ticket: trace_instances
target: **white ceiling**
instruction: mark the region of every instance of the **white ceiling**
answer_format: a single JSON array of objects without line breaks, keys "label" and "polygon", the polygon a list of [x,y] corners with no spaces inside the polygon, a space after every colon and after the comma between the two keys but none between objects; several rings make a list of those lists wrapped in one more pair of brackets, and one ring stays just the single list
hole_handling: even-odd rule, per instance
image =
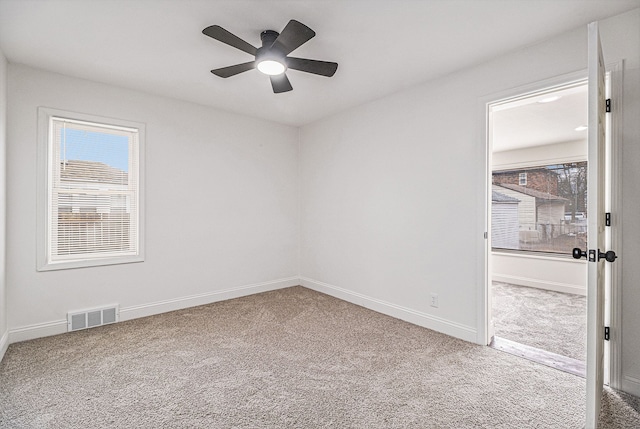
[{"label": "white ceiling", "polygon": [[499,105],[492,109],[492,124],[493,128],[492,147],[494,152],[582,140],[586,142],[588,135],[588,129],[575,130],[579,127],[588,125],[588,87],[585,83],[580,85],[528,97]]},{"label": "white ceiling", "polygon": [[[291,125],[300,125],[486,60],[566,31],[640,6],[640,0],[351,0],[231,1],[205,0],[0,0],[0,47],[9,61],[78,77],[171,97]],[[218,24],[255,46],[260,46],[259,33],[266,29],[280,31],[290,19],[298,20],[315,30],[317,36],[291,54],[295,56],[338,62],[340,67],[334,77],[326,78],[291,70],[287,73],[295,90],[281,94],[273,94],[268,78],[254,70],[226,79],[210,74],[211,69],[253,60],[251,56],[203,35],[200,31],[209,25]]]}]

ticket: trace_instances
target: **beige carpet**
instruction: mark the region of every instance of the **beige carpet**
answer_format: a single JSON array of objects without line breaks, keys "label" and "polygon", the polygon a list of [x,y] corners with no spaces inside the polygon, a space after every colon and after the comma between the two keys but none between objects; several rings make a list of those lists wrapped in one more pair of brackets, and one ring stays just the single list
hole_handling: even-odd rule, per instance
[{"label": "beige carpet", "polygon": [[[295,287],[79,332],[10,345],[0,368],[0,428],[427,428],[582,428],[584,413],[584,380],[484,346],[478,346],[427,330],[300,287]],[[640,428],[640,416],[636,399],[606,391],[603,422],[607,428]]]},{"label": "beige carpet", "polygon": [[495,335],[516,342],[582,361],[586,361],[586,296],[550,291],[536,288],[513,285],[494,281],[492,287],[493,297],[493,318],[495,326]]}]

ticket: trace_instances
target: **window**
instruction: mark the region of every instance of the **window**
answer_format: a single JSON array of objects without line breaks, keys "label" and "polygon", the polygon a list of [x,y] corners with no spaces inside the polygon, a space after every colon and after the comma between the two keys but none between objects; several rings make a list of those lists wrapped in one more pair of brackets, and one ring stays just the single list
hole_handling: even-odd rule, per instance
[{"label": "window", "polygon": [[140,124],[40,108],[39,112],[40,130],[38,215],[39,219],[38,270],[47,270],[143,261],[141,189],[141,152],[144,127]]},{"label": "window", "polygon": [[[492,175],[492,249],[502,249],[566,254],[570,254],[574,247],[586,248],[587,234],[587,161],[566,163],[540,166],[516,170],[494,171]],[[522,186],[523,176],[527,182],[527,186]]]},{"label": "window", "polygon": [[523,173],[519,173],[519,185],[522,186],[526,186],[527,184],[527,173],[525,172],[521,172]]}]

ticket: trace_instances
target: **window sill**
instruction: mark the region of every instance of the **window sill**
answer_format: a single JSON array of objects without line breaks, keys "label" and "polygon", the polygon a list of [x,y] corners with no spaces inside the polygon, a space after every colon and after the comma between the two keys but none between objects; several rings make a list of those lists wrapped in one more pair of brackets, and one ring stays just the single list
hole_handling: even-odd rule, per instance
[{"label": "window sill", "polygon": [[110,265],[126,264],[131,263],[144,262],[144,256],[140,255],[133,256],[109,257],[102,258],[88,259],[62,261],[50,262],[46,262],[38,265],[37,271],[42,272],[69,269],[85,268]]},{"label": "window sill", "polygon": [[492,249],[492,254],[516,257],[523,258],[535,259],[548,260],[562,260],[563,262],[582,263],[586,263],[587,261],[583,259],[579,260],[574,259],[571,254],[565,254],[546,252],[536,252],[519,250],[497,249]]}]

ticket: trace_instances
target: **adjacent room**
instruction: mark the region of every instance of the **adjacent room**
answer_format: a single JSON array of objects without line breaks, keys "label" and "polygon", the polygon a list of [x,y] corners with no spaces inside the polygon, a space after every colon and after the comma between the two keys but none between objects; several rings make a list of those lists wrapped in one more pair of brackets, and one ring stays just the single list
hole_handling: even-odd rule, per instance
[{"label": "adjacent room", "polygon": [[[635,221],[640,203],[640,0],[281,1],[139,0],[0,0],[0,428],[308,428],[331,427],[374,428],[640,428],[640,264],[640,229]],[[544,312],[553,307],[551,295],[526,301],[527,313],[517,313],[504,304],[522,302],[535,289],[562,298],[563,314],[578,321],[575,342],[530,342],[517,334],[524,324],[539,334],[558,325],[545,325]],[[563,105],[577,96],[584,110],[568,136],[546,141],[529,128],[539,117],[537,106]],[[571,371],[495,345],[501,338],[583,362]],[[495,138],[493,120],[535,93],[534,109],[500,141]],[[520,326],[502,322],[516,313]],[[550,88],[562,94],[548,102]]]},{"label": "adjacent room", "polygon": [[585,376],[587,317],[586,299],[587,291],[587,260],[572,258],[573,248],[587,248],[588,108],[588,86],[586,81],[580,80],[562,86],[524,95],[491,106],[491,242],[491,310],[494,333],[493,346],[581,376]]}]

